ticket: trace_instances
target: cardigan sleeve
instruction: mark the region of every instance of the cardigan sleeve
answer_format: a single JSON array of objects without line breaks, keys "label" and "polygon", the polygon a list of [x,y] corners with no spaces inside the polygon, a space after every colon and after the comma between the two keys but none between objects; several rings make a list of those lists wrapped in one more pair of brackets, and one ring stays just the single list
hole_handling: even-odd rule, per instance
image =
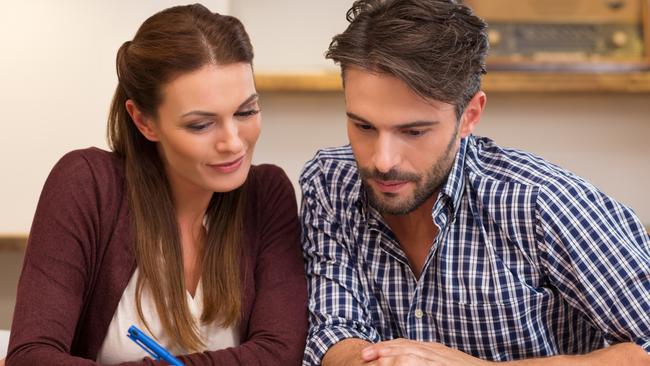
[{"label": "cardigan sleeve", "polygon": [[[255,176],[250,177],[257,193],[249,197],[257,201],[254,205],[259,222],[258,243],[255,264],[253,269],[255,298],[245,337],[245,341],[238,346],[221,350],[198,353],[177,357],[187,366],[241,365],[288,366],[301,364],[307,332],[306,282],[299,240],[299,222],[297,216],[297,204],[293,188],[286,174],[278,167],[267,165],[259,166]],[[166,365],[166,363],[146,359],[142,362],[148,365]],[[140,366],[140,362],[123,363],[122,366]]]},{"label": "cardigan sleeve", "polygon": [[243,353],[239,363],[247,365],[301,365],[307,333],[307,298],[306,281],[300,245],[300,230],[296,197],[290,180],[280,168],[266,165],[261,168],[268,173],[260,174],[260,184],[264,189],[265,193],[259,203],[261,235],[254,273],[256,298],[249,321],[248,341],[241,346]]},{"label": "cardigan sleeve", "polygon": [[89,291],[90,264],[94,255],[93,244],[98,236],[99,218],[96,190],[98,186],[88,163],[82,154],[74,152],[66,155],[56,164],[47,179],[41,194],[30,233],[19,283],[7,357],[7,365],[15,366],[30,365],[91,365],[95,362],[71,356],[70,351],[84,306],[84,300]]},{"label": "cardigan sleeve", "polygon": [[273,166],[272,183],[264,200],[260,202],[260,210],[263,214],[261,244],[255,271],[256,291],[256,302],[250,320],[251,354],[256,360],[250,364],[269,365],[301,365],[307,333],[307,299],[306,280],[300,244],[300,230],[296,197],[291,183],[283,171]]}]

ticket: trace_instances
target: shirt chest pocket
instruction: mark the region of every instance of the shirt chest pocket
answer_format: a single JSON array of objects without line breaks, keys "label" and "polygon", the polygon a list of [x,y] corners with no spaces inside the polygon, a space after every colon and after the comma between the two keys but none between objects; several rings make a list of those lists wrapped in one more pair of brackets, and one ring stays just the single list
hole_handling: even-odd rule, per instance
[{"label": "shirt chest pocket", "polygon": [[430,319],[434,324],[439,341],[450,346],[477,357],[499,361],[504,361],[528,357],[537,352],[541,352],[551,343],[546,328],[545,317],[551,314],[544,311],[544,297],[526,297],[517,301],[497,303],[448,303],[438,316]]},{"label": "shirt chest pocket", "polygon": [[513,359],[521,355],[529,355],[532,350],[541,350],[548,341],[546,331],[546,318],[559,299],[552,288],[544,286],[543,278],[527,267],[510,268],[499,259],[488,255],[473,256],[471,261],[458,260],[439,263],[435,284],[430,295],[433,316],[429,319],[439,341],[473,355],[498,361]]},{"label": "shirt chest pocket", "polygon": [[478,243],[462,242],[451,241],[441,245],[428,274],[435,286],[436,295],[440,295],[452,302],[460,304],[508,304],[542,295],[547,291],[547,281],[546,277],[539,268],[535,255],[522,248],[530,245],[525,246],[515,241],[484,234],[478,238]]}]

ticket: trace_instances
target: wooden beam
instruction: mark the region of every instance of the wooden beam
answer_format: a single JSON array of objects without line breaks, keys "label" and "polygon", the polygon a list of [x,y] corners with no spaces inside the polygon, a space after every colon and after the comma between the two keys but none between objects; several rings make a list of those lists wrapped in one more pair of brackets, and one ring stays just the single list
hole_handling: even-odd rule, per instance
[{"label": "wooden beam", "polygon": [[255,77],[256,85],[258,91],[293,92],[338,92],[342,90],[341,79],[338,72],[325,72],[291,73],[257,73]]},{"label": "wooden beam", "polygon": [[[556,93],[560,92],[577,93],[650,93],[650,72],[593,73],[541,72],[521,72],[499,71],[488,73],[483,79],[483,89],[488,92],[499,93]],[[267,73],[261,72],[256,75],[256,84],[259,91],[266,92],[340,92],[342,88],[339,72],[331,72],[283,73]]]},{"label": "wooden beam", "polygon": [[553,73],[531,72],[500,72],[486,75],[483,81],[483,88],[488,92],[536,92],[544,93],[567,92],[598,93],[650,93],[650,73],[646,72],[616,73]]},{"label": "wooden beam", "polygon": [[5,251],[24,251],[26,246],[27,240],[27,234],[2,234],[0,237],[0,252]]}]

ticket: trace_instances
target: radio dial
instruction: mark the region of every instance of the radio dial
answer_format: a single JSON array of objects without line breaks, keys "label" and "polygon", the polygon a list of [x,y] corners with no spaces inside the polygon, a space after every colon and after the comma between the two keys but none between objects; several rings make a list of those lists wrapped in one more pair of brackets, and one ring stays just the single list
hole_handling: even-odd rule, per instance
[{"label": "radio dial", "polygon": [[501,41],[502,37],[500,32],[498,30],[492,29],[493,30],[488,30],[488,40],[490,45],[493,46],[498,46]]},{"label": "radio dial", "polygon": [[625,1],[621,0],[607,0],[605,2],[608,8],[614,11],[617,11],[621,9],[625,6]]},{"label": "radio dial", "polygon": [[611,43],[617,48],[621,48],[627,45],[628,41],[628,36],[626,32],[619,30],[614,32],[613,31],[611,38]]}]

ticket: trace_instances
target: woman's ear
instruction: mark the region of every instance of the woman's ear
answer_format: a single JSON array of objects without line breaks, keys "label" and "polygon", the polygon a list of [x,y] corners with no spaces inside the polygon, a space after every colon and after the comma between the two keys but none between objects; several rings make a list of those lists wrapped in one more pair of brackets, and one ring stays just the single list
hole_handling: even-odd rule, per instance
[{"label": "woman's ear", "polygon": [[128,99],[125,103],[126,109],[138,130],[142,133],[144,137],[153,142],[159,141],[159,138],[155,128],[154,121],[149,117],[143,113],[131,99]]},{"label": "woman's ear", "polygon": [[466,107],[461,118],[460,138],[470,135],[478,124],[482,115],[486,102],[486,94],[482,91],[478,91],[469,102]]}]

